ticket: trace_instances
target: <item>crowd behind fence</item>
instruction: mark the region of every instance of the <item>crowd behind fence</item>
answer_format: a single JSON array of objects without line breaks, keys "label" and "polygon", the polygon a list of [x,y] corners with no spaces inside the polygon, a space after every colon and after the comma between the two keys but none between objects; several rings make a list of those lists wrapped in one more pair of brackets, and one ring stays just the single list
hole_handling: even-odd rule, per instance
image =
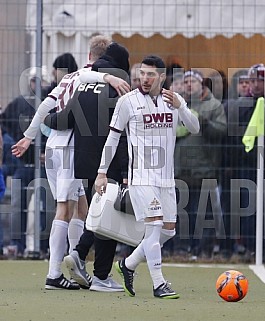
[{"label": "crowd behind fence", "polygon": [[[178,212],[177,233],[176,237],[165,245],[163,251],[165,256],[178,256],[189,260],[206,259],[239,260],[245,262],[254,260],[255,247],[256,183],[256,163],[252,164],[255,151],[242,157],[243,146],[239,123],[231,124],[230,108],[236,102],[234,97],[231,101],[227,95],[221,102],[227,110],[227,117],[224,124],[225,132],[217,143],[217,137],[212,136],[208,143],[195,142],[200,138],[196,137],[194,143],[189,151],[185,144],[180,146],[180,158],[175,157],[185,176],[176,178],[176,187],[178,203]],[[15,253],[18,257],[34,257],[34,248],[32,239],[34,232],[32,225],[34,214],[34,159],[28,151],[24,160],[17,159],[10,155],[4,165],[7,171],[7,192],[1,208],[4,209],[1,214],[2,240],[2,250],[5,249],[5,254],[11,256]],[[54,205],[45,174],[43,162],[41,168],[41,222],[41,251],[44,257],[48,251],[48,241],[50,224],[54,214]],[[17,106],[13,114],[2,113],[2,125],[4,132],[10,134],[6,144],[6,154],[10,153],[10,147],[27,127],[33,114],[23,112]],[[213,164],[211,174],[204,177],[195,172],[199,167],[196,162],[202,161],[198,156],[201,150],[206,150]],[[236,98],[243,100],[244,104],[252,105],[256,102],[249,94],[244,98]],[[40,157],[42,155],[46,136],[42,136],[42,144],[39,148]],[[28,98],[21,97],[23,106],[23,99],[34,110],[34,106]],[[177,144],[183,140],[183,136],[178,136]],[[243,80],[249,81],[244,75]],[[203,169],[207,174],[209,169]],[[229,135],[229,128],[233,132]],[[214,77],[211,82],[214,86]],[[182,82],[184,74],[182,69]],[[23,241],[21,247],[21,237]],[[210,79],[206,78],[205,82]]]},{"label": "crowd behind fence", "polygon": [[[180,158],[174,157],[182,170],[182,175],[176,175],[176,187],[178,207],[177,235],[162,248],[164,257],[177,257],[184,260],[212,260],[254,262],[256,230],[256,186],[257,148],[246,154],[242,138],[252,112],[255,106],[257,97],[252,95],[249,88],[249,65],[242,68],[228,68],[223,71],[215,70],[213,66],[194,71],[198,80],[202,76],[203,87],[210,91],[205,96],[213,94],[216,106],[223,105],[223,116],[217,115],[215,120],[206,117],[200,120],[203,131],[200,135],[209,130],[214,121],[213,131],[208,134],[208,142],[195,137],[187,151],[188,138],[181,127],[177,138],[176,153],[180,151]],[[55,206],[47,181],[43,162],[41,162],[40,177],[35,177],[35,158],[36,146],[32,146],[23,159],[15,159],[10,152],[10,147],[21,138],[35,112],[35,100],[34,83],[36,79],[36,68],[32,63],[36,54],[32,49],[32,31],[28,34],[23,21],[16,21],[14,15],[9,24],[1,30],[2,36],[0,53],[3,69],[1,76],[1,124],[4,141],[4,162],[3,167],[7,188],[5,197],[0,206],[0,254],[4,257],[26,257],[31,258],[46,257],[49,249],[48,241],[51,223],[54,216]],[[36,179],[40,181],[40,200],[41,216],[40,225],[41,255],[34,252],[34,197],[37,193],[34,189]],[[179,83],[178,91],[185,96],[184,87],[184,69],[179,63],[171,63],[168,67],[166,87]],[[42,77],[43,99],[50,88],[52,66],[42,66]],[[49,44],[45,42],[42,53],[51,60],[56,58],[57,53],[48,52]],[[46,138],[42,134],[41,145],[36,148],[42,160]],[[263,81],[263,92],[257,94],[264,97],[264,67],[260,66],[261,73],[257,78]],[[200,157],[202,150],[209,158],[210,162],[207,166]],[[187,103],[192,108],[202,103],[195,98]],[[130,250],[130,248],[120,245],[118,249],[119,253]],[[194,171],[200,164],[205,176]],[[65,49],[63,53],[71,50],[70,46],[64,48],[60,40],[61,49]],[[168,56],[177,56],[177,52],[168,52]],[[198,66],[194,60],[191,65]],[[257,151],[263,155],[263,149]],[[221,124],[220,130],[215,129]]]}]

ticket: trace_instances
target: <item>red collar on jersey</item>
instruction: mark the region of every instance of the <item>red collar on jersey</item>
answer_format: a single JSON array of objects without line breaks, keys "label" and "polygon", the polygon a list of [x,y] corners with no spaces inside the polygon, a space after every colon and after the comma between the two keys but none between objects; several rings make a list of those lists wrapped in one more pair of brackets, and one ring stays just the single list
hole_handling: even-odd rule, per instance
[{"label": "red collar on jersey", "polygon": [[[139,91],[144,95],[149,95],[150,97],[154,103],[155,105],[156,107],[157,105],[157,98],[159,96],[156,96],[156,98],[155,98],[147,93],[143,91],[141,86],[138,86]],[[162,94],[162,88],[160,91],[160,94]]]},{"label": "red collar on jersey", "polygon": [[86,68],[91,68],[92,66],[91,62],[90,64],[89,62],[88,64],[83,67]]}]

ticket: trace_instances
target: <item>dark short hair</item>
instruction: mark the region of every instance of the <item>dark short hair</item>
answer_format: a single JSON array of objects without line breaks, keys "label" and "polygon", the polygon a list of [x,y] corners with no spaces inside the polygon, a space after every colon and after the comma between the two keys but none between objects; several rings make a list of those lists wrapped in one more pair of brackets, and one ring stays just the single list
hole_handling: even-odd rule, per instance
[{"label": "dark short hair", "polygon": [[141,64],[145,64],[149,66],[155,66],[160,74],[166,72],[166,67],[164,61],[158,56],[152,55],[148,55],[142,60]]},{"label": "dark short hair", "polygon": [[68,69],[68,73],[71,73],[77,71],[78,67],[76,62],[75,59],[71,53],[64,53],[56,58],[53,64],[53,67],[56,69]]}]

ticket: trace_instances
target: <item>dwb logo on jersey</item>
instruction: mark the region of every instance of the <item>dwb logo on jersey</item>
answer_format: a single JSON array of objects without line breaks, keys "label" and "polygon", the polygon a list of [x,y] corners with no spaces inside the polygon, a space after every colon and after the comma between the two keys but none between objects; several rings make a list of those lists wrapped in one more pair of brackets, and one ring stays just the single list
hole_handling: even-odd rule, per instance
[{"label": "dwb logo on jersey", "polygon": [[173,114],[171,113],[154,113],[150,114],[144,114],[143,117],[144,127],[145,129],[156,128],[171,128],[173,125]]}]

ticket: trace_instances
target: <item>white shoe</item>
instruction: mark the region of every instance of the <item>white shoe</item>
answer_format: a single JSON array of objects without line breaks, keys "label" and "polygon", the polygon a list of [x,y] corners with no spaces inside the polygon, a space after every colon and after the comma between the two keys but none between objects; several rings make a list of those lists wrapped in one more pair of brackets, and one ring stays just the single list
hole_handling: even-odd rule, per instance
[{"label": "white shoe", "polygon": [[64,258],[64,261],[69,272],[71,278],[75,280],[80,286],[81,288],[85,289],[89,289],[91,285],[92,281],[92,277],[87,273],[85,261],[81,260],[77,251],[73,250],[69,255]]},{"label": "white shoe", "polygon": [[123,286],[118,283],[115,281],[110,277],[104,280],[101,280],[95,276],[94,275],[92,282],[92,284],[90,288],[91,291],[106,292],[124,292]]}]

